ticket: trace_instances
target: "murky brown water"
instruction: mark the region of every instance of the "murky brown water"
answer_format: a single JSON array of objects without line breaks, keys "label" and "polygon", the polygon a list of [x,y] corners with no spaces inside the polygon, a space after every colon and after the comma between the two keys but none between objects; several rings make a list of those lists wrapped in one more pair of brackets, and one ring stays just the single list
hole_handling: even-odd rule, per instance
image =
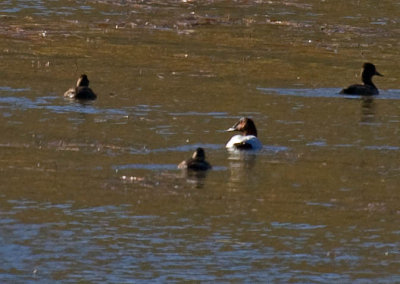
[{"label": "murky brown water", "polygon": [[[176,281],[231,282],[400,282],[399,124],[400,4],[392,1],[55,1],[13,1],[0,2],[0,108],[1,112],[0,161],[0,279],[2,283],[29,282],[172,282]],[[264,149],[255,155],[230,156],[224,147],[231,134],[223,132],[242,116],[250,116],[255,120]],[[385,77],[374,79],[382,94],[371,102],[337,96],[340,88],[359,81],[360,66],[366,61],[372,61]],[[100,96],[95,102],[82,104],[65,100],[62,95],[84,71],[88,74],[92,87]],[[214,169],[203,176],[189,175],[175,169],[178,163],[189,156],[199,146],[203,147]]]}]

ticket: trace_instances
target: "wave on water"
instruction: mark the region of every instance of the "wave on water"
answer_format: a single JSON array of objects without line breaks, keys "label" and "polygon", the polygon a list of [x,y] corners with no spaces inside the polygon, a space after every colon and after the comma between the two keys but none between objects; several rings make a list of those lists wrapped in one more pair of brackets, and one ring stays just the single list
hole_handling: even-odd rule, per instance
[{"label": "wave on water", "polygon": [[7,86],[0,86],[0,92],[21,92],[30,91],[30,88],[14,88]]}]

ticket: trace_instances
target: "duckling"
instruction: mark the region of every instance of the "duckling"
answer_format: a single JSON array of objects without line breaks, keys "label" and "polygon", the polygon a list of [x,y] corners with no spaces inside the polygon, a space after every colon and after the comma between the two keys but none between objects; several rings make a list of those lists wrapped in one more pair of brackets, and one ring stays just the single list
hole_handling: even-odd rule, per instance
[{"label": "duckling", "polygon": [[257,137],[257,130],[255,124],[252,119],[246,117],[242,117],[236,124],[226,131],[237,131],[241,132],[241,135],[236,135],[232,137],[226,145],[227,150],[258,150],[262,149],[262,144]]},{"label": "duckling", "polygon": [[212,167],[205,159],[205,153],[204,149],[199,147],[195,151],[190,159],[182,161],[178,166],[179,169],[187,169],[197,171],[205,171],[211,169]]},{"label": "duckling", "polygon": [[373,83],[371,78],[375,75],[380,76],[384,76],[383,75],[379,73],[376,69],[375,65],[371,63],[364,63],[363,65],[362,78],[363,85],[359,84],[355,84],[350,86],[347,88],[341,90],[340,94],[357,95],[365,96],[378,95],[379,93],[378,89],[377,88]]},{"label": "duckling", "polygon": [[76,84],[76,87],[72,88],[71,88],[64,93],[64,97],[81,100],[94,100],[98,97],[96,95],[89,86],[89,82],[88,78],[86,74],[82,74],[79,78]]}]

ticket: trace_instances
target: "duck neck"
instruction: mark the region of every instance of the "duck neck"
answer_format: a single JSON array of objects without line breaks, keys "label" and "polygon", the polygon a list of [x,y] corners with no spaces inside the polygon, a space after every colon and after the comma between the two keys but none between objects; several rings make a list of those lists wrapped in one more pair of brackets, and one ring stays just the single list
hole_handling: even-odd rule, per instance
[{"label": "duck neck", "polygon": [[252,135],[257,137],[257,130],[255,129],[249,129],[243,132],[244,137],[245,136],[250,135]]},{"label": "duck neck", "polygon": [[364,84],[365,85],[372,86],[370,87],[376,88],[376,87],[372,81],[372,77],[370,76],[368,76],[364,74],[362,74],[362,80]]}]

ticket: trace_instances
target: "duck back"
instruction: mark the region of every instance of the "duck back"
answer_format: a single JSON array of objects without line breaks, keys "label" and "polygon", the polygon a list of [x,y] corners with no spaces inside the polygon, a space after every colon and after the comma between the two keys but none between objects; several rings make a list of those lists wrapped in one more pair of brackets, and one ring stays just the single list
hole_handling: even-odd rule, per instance
[{"label": "duck back", "polygon": [[372,77],[376,75],[379,76],[384,76],[376,70],[375,64],[374,66],[373,64],[368,62],[363,64],[363,70],[361,76],[363,84],[355,84],[341,90],[340,94],[355,95],[367,96],[378,95],[379,93],[378,89],[377,88],[372,81]]},{"label": "duck back", "polygon": [[354,84],[356,85],[352,85],[344,89],[340,92],[341,94],[354,95],[361,95],[365,96],[378,95],[379,93],[378,89],[376,87],[368,85]]},{"label": "duck back", "polygon": [[78,99],[93,100],[97,98],[96,94],[88,87],[84,86],[80,86],[76,88],[76,91],[75,98]]}]

